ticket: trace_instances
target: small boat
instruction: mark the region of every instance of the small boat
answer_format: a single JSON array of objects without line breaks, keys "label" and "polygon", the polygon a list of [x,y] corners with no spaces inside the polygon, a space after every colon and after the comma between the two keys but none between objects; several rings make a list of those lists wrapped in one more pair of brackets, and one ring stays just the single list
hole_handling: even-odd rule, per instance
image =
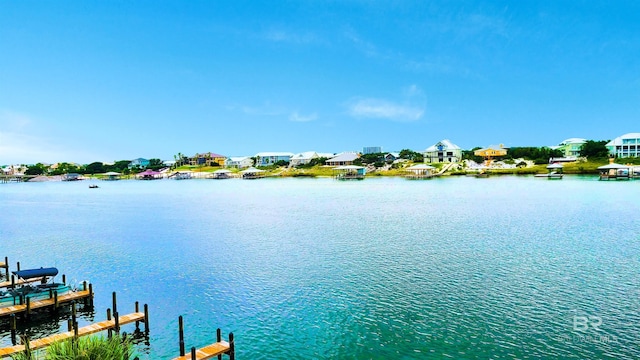
[{"label": "small boat", "polygon": [[95,184],[91,184],[90,186],[89,184],[89,188],[99,188],[99,186]]},{"label": "small boat", "polygon": [[51,281],[58,273],[58,269],[54,267],[48,268],[30,269],[15,271],[11,273],[22,280],[29,281],[40,279],[40,284],[28,284],[4,291],[0,291],[0,307],[11,306],[18,304],[25,304],[27,298],[34,300],[42,300],[51,298],[56,291],[58,295],[66,294],[71,291],[71,287],[63,283],[58,283]]}]

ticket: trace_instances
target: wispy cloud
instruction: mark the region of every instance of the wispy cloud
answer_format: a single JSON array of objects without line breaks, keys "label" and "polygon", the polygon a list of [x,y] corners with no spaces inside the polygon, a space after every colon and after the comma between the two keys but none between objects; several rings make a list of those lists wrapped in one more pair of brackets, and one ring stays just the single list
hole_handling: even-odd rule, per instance
[{"label": "wispy cloud", "polygon": [[308,32],[294,32],[281,29],[270,29],[264,34],[264,38],[270,41],[277,42],[291,43],[298,44],[307,44],[311,43],[320,42],[320,40],[315,34]]},{"label": "wispy cloud", "polygon": [[347,102],[348,112],[352,117],[359,118],[382,119],[393,121],[402,122],[408,122],[417,121],[423,118],[425,111],[426,96],[420,87],[415,84],[412,84],[402,89],[400,100],[395,100],[367,97],[356,97]]},{"label": "wispy cloud", "polygon": [[304,115],[300,114],[296,111],[296,112],[291,113],[289,117],[289,120],[293,122],[310,122],[316,120],[318,117],[316,113],[313,113],[308,115]]},{"label": "wispy cloud", "polygon": [[349,105],[349,114],[354,117],[359,118],[364,118],[385,119],[395,121],[416,121],[422,118],[425,111],[424,107],[407,104],[402,104],[382,99],[368,98],[352,100]]},{"label": "wispy cloud", "polygon": [[18,130],[24,128],[33,122],[31,118],[25,114],[13,111],[2,109],[0,112],[0,129],[11,130]]}]

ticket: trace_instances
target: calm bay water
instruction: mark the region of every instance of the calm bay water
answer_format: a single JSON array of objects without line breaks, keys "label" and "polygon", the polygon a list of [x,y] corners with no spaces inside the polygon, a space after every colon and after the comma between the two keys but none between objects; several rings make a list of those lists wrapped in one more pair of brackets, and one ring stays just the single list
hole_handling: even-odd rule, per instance
[{"label": "calm bay water", "polygon": [[[100,189],[88,189],[87,182],[0,184],[0,256],[9,256],[12,265],[19,260],[23,267],[56,266],[72,280],[89,280],[95,285],[95,321],[103,320],[113,292],[117,290],[121,314],[133,311],[133,301],[150,304],[151,345],[140,349],[144,358],[169,359],[178,354],[177,317],[184,315],[187,348],[213,343],[217,326],[236,335],[238,359],[411,359],[434,358],[477,359],[602,358],[640,358],[640,182],[600,182],[591,177],[566,177],[561,182],[527,177],[497,177],[482,179],[459,177],[410,182],[399,178],[373,178],[358,182],[340,182],[329,179],[302,179],[151,181],[99,182]],[[7,331],[1,331],[3,345],[10,343]],[[43,332],[57,327],[49,324]]]}]

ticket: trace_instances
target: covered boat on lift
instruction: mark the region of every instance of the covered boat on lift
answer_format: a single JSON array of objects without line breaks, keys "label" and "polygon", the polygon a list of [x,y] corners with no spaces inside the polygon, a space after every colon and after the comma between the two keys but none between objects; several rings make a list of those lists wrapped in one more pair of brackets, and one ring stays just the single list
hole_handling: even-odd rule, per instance
[{"label": "covered boat on lift", "polygon": [[[56,291],[59,296],[71,291],[71,287],[63,283],[57,283],[52,280],[58,273],[58,269],[54,267],[48,268],[26,269],[11,272],[14,276],[29,283],[27,283],[5,291],[0,291],[0,307],[11,306],[18,304],[24,304],[27,298],[34,300],[41,300],[51,298]],[[36,282],[40,279],[40,283]]]}]

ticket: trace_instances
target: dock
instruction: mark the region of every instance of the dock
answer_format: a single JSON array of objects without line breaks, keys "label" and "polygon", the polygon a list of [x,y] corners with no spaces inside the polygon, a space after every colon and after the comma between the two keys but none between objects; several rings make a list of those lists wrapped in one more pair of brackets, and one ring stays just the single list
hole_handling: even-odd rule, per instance
[{"label": "dock", "polygon": [[[88,335],[109,330],[114,330],[119,331],[119,327],[126,324],[144,322],[146,326],[145,332],[148,333],[148,308],[145,304],[145,312],[136,312],[121,316],[116,316],[112,319],[107,320],[71,330],[66,332],[35,340],[29,342],[29,349],[33,350],[46,347],[56,342]],[[7,357],[25,351],[25,345],[21,344],[3,348],[0,348],[0,357]],[[137,302],[136,309],[137,310]]]},{"label": "dock", "polygon": [[73,302],[73,301],[86,299],[92,302],[93,298],[93,291],[90,283],[88,289],[78,291],[58,296],[55,291],[49,299],[30,301],[29,297],[25,304],[14,305],[0,308],[0,318],[16,314],[25,313],[28,317],[31,311],[38,309],[50,307],[57,307],[63,304]]},{"label": "dock", "polygon": [[223,354],[228,355],[230,360],[235,360],[235,345],[233,333],[229,333],[229,341],[223,341],[222,338],[221,329],[216,329],[216,342],[199,349],[192,347],[189,354],[185,353],[183,317],[179,315],[179,343],[180,347],[179,352],[180,356],[173,359],[174,360],[203,360],[210,359],[217,356],[220,360]]}]

